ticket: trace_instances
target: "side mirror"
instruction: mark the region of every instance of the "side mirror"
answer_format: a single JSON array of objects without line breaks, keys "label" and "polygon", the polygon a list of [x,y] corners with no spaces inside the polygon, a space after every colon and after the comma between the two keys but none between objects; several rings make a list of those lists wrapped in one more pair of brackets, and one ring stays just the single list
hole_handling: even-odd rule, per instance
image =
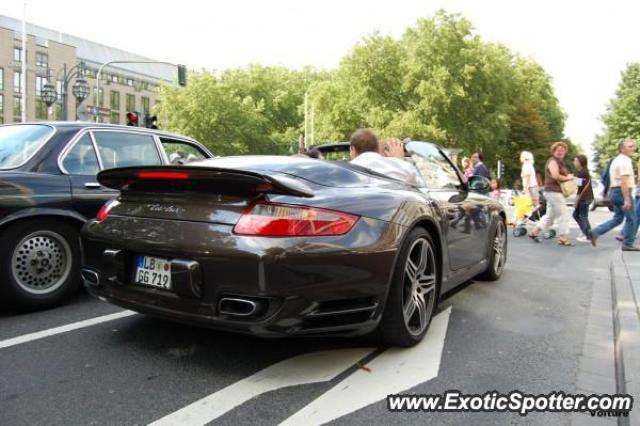
[{"label": "side mirror", "polygon": [[491,188],[490,181],[486,178],[482,176],[478,175],[474,175],[469,178],[468,183],[468,187],[470,191],[481,193],[485,194],[490,192]]}]

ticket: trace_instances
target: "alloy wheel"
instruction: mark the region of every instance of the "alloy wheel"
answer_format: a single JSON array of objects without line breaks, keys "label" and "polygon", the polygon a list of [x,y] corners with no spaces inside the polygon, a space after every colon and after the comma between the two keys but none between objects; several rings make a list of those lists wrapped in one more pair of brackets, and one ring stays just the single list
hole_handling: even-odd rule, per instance
[{"label": "alloy wheel", "polygon": [[436,294],[436,284],[437,280],[435,259],[432,246],[426,238],[418,238],[412,244],[409,250],[404,270],[403,293],[403,315],[406,328],[411,335],[417,336],[423,333],[427,326],[434,309]]},{"label": "alloy wheel", "polygon": [[32,294],[46,294],[54,291],[64,284],[71,271],[72,261],[72,252],[69,243],[58,233],[47,230],[40,230],[32,233],[24,237],[16,246],[13,252],[11,266],[13,277],[16,283],[25,291]]},{"label": "alloy wheel", "polygon": [[493,243],[493,264],[494,270],[497,275],[500,275],[503,269],[506,262],[506,232],[504,223],[500,220],[497,225],[495,237]]}]

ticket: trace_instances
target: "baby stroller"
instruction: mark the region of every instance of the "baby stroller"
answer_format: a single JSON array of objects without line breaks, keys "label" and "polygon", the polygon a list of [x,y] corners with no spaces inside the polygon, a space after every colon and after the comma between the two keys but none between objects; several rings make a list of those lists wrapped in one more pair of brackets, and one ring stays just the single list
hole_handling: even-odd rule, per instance
[{"label": "baby stroller", "polygon": [[[534,226],[544,215],[546,212],[546,199],[545,199],[542,191],[540,191],[539,198],[539,207],[535,210],[530,195],[521,195],[514,198],[515,216],[515,223],[513,231],[514,237],[520,237],[526,235],[529,231],[528,227]],[[546,239],[550,239],[556,237],[556,232],[554,229],[550,229],[542,235]]]}]

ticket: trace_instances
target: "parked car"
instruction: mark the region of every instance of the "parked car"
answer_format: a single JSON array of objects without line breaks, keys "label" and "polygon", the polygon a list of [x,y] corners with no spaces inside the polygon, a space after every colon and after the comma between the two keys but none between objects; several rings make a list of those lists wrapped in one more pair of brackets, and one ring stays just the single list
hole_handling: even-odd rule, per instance
[{"label": "parked car", "polygon": [[368,333],[378,327],[386,343],[405,347],[417,343],[425,335],[441,294],[476,276],[490,280],[498,280],[505,266],[508,243],[503,206],[488,197],[489,181],[477,176],[465,184],[459,171],[435,144],[411,141],[405,147],[425,183],[413,186],[347,162],[272,156],[229,157],[203,161],[184,167],[133,167],[102,171],[97,178],[102,185],[122,192],[119,198],[105,205],[97,216],[83,227],[82,242],[85,252],[82,276],[90,293],[117,305],[165,318],[267,337],[327,334],[348,336]]},{"label": "parked car", "polygon": [[0,305],[13,308],[45,308],[60,302],[78,288],[80,281],[80,257],[79,230],[86,221],[94,217],[105,201],[118,195],[118,191],[99,184],[96,176],[99,171],[115,167],[142,165],[161,165],[182,163],[210,158],[212,153],[196,141],[177,135],[135,127],[68,122],[64,123],[32,123],[0,126],[0,263]]}]

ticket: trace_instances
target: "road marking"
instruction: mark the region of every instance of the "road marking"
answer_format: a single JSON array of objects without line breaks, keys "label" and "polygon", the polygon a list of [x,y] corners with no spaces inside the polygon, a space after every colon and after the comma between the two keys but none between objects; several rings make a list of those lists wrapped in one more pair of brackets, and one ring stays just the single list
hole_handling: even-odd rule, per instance
[{"label": "road marking", "polygon": [[32,333],[4,340],[0,341],[0,349],[5,348],[51,336],[75,330],[92,326],[98,324],[123,318],[137,314],[137,313],[129,310],[125,310],[117,313],[93,318],[53,328]]},{"label": "road marking", "polygon": [[350,348],[309,353],[290,358],[268,367],[252,375],[191,404],[152,423],[148,426],[185,425],[195,426],[207,424],[234,408],[255,397],[269,391],[291,386],[329,381],[373,352],[376,348]]},{"label": "road marking", "polygon": [[411,348],[390,348],[375,358],[366,365],[367,369],[359,369],[324,394],[284,421],[280,426],[309,425],[318,425],[326,423],[383,399],[389,395],[399,393],[432,379],[438,375],[451,309],[450,307],[433,318],[427,335],[421,343]]}]

